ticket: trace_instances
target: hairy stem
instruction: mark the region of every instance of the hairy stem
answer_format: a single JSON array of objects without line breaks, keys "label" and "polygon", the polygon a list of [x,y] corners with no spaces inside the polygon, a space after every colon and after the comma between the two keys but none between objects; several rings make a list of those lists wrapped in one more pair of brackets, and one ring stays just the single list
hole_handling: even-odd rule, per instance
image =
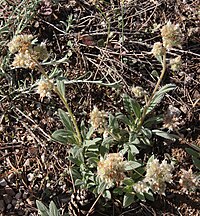
[{"label": "hairy stem", "polygon": [[55,93],[59,96],[65,106],[66,110],[67,109],[69,116],[70,116],[74,126],[78,139],[79,143],[80,146],[82,142],[82,140],[81,135],[78,127],[77,122],[74,115],[73,114],[70,108],[66,99],[60,92],[56,86],[54,86],[54,89],[53,89]]},{"label": "hairy stem", "polygon": [[[68,112],[69,116],[70,116],[74,126],[77,136],[79,144],[80,146],[82,142],[82,140],[81,135],[78,127],[77,122],[74,115],[73,114],[70,108],[66,99],[60,92],[56,86],[54,84],[53,90],[59,97],[62,101],[64,105]],[[33,61],[37,64],[39,70],[42,74],[47,80],[48,83],[51,87],[52,83],[45,70],[44,69],[37,60],[31,57]]]}]

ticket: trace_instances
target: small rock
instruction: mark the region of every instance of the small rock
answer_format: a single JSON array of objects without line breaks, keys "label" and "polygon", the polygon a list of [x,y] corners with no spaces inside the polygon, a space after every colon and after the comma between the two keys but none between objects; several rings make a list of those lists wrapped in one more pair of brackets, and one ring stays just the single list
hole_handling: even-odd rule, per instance
[{"label": "small rock", "polygon": [[0,180],[0,186],[5,187],[7,184],[6,180],[4,178]]},{"label": "small rock", "polygon": [[27,176],[28,181],[32,181],[34,178],[34,174],[31,173],[30,172]]},{"label": "small rock", "polygon": [[3,199],[6,204],[10,204],[12,200],[12,197],[7,194],[3,194]]},{"label": "small rock", "polygon": [[18,211],[18,215],[22,216],[20,215],[24,216],[24,211],[20,210]]},{"label": "small rock", "polygon": [[28,195],[28,193],[29,192],[25,191],[22,196],[23,199],[27,199]]},{"label": "small rock", "polygon": [[7,207],[8,210],[12,208],[12,205],[10,204],[8,204]]},{"label": "small rock", "polygon": [[12,203],[13,206],[15,206],[17,202],[17,200],[13,199],[11,203]]},{"label": "small rock", "polygon": [[15,196],[16,199],[19,200],[21,198],[22,194],[21,192],[18,192]]},{"label": "small rock", "polygon": [[5,187],[5,191],[9,196],[13,197],[15,194],[14,190],[12,188],[8,186]]},{"label": "small rock", "polygon": [[0,213],[3,213],[5,209],[5,204],[3,200],[0,200]]}]

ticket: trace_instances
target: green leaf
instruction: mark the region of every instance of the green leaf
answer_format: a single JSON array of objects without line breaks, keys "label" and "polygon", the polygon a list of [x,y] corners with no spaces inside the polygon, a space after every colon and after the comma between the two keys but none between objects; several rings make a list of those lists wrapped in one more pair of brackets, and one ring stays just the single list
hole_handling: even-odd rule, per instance
[{"label": "green leaf", "polygon": [[131,187],[134,183],[134,182],[132,178],[125,178],[123,181],[123,183],[126,185],[130,185]]},{"label": "green leaf", "polygon": [[109,199],[111,199],[111,192],[109,190],[105,190],[103,194],[103,197]]},{"label": "green leaf", "polygon": [[41,201],[37,200],[36,201],[36,205],[38,209],[38,214],[42,216],[49,216],[49,210],[48,209]]},{"label": "green leaf", "polygon": [[143,193],[136,193],[137,197],[142,201],[145,201],[145,197]]},{"label": "green leaf", "polygon": [[119,126],[116,116],[115,118],[112,114],[109,114],[109,126],[107,126],[111,129],[116,129],[117,128],[118,130]]},{"label": "green leaf", "polygon": [[58,130],[54,132],[53,131],[52,137],[54,140],[60,142],[64,144],[70,143],[71,144],[77,144],[79,143],[75,133],[71,131],[63,129],[60,129]]},{"label": "green leaf", "polygon": [[84,182],[80,179],[76,179],[75,182],[75,186],[79,186],[84,184]]},{"label": "green leaf", "polygon": [[143,125],[145,126],[143,127],[150,128],[154,125],[156,125],[162,122],[163,120],[163,115],[157,115],[159,116],[152,117],[146,120]]},{"label": "green leaf", "polygon": [[113,191],[114,194],[123,195],[124,191],[123,193],[123,188],[121,187],[117,187],[119,188],[115,188]]},{"label": "green leaf", "polygon": [[152,133],[151,130],[150,130],[147,128],[142,128],[141,130],[144,135],[149,139],[153,138],[152,137]]},{"label": "green leaf", "polygon": [[144,193],[145,197],[149,200],[154,202],[155,200],[152,192],[149,191],[148,193]]},{"label": "green leaf", "polygon": [[135,197],[133,194],[127,193],[124,195],[123,202],[123,207],[125,208],[129,206],[135,201],[134,197]]},{"label": "green leaf", "polygon": [[196,151],[190,148],[186,148],[186,150],[185,148],[186,152],[192,156],[196,157],[196,158],[200,157],[200,153],[199,153]]},{"label": "green leaf", "polygon": [[105,188],[106,190],[107,183],[105,182],[101,182],[99,185],[97,191],[99,195],[101,193],[104,192]]},{"label": "green leaf", "polygon": [[60,216],[60,214],[54,202],[52,200],[49,205],[49,212],[50,216]]},{"label": "green leaf", "polygon": [[73,131],[74,131],[73,124],[71,121],[71,120],[67,113],[62,110],[63,109],[58,109],[58,114],[63,124],[66,129],[66,130]]},{"label": "green leaf", "polygon": [[101,138],[96,138],[92,140],[85,140],[84,146],[87,147],[91,146],[96,145],[96,143],[102,140]]},{"label": "green leaf", "polygon": [[136,100],[132,99],[131,97],[126,94],[124,94],[123,98],[124,106],[125,110],[131,115],[134,113],[137,119],[140,119],[141,115],[141,108],[139,104]]},{"label": "green leaf", "polygon": [[176,138],[178,138],[176,135],[170,134],[166,132],[159,130],[155,130],[157,129],[153,130],[152,129],[152,133],[156,134],[156,135],[164,138],[167,139],[174,141],[175,141]]},{"label": "green leaf", "polygon": [[65,97],[65,85],[63,80],[57,80],[57,86],[58,90],[63,97]]},{"label": "green leaf", "polygon": [[125,115],[121,113],[117,113],[116,116],[116,118],[122,122],[126,125],[131,126],[132,125],[130,119]]},{"label": "green leaf", "polygon": [[172,84],[166,84],[166,85],[161,88],[161,89],[157,91],[152,99],[152,100],[149,107],[148,108],[146,114],[147,114],[153,110],[158,103],[160,103],[160,102],[164,96],[165,94],[166,93],[170,91],[175,89],[176,87],[176,85]]},{"label": "green leaf", "polygon": [[136,145],[139,145],[140,144],[140,140],[138,138],[136,133],[134,132],[130,132],[129,137],[129,143]]},{"label": "green leaf", "polygon": [[75,158],[71,156],[69,156],[68,159],[72,162],[78,166],[79,166],[83,163],[81,161],[76,158]]},{"label": "green leaf", "polygon": [[133,155],[135,155],[139,153],[139,151],[135,145],[129,145],[130,150]]},{"label": "green leaf", "polygon": [[197,158],[193,156],[192,155],[192,159],[195,166],[200,170],[200,160]]},{"label": "green leaf", "polygon": [[135,161],[128,161],[127,163],[126,161],[125,168],[126,171],[133,170],[141,166],[141,164]]},{"label": "green leaf", "polygon": [[90,140],[90,139],[93,134],[95,130],[95,128],[91,127],[90,126],[89,130],[86,135],[86,139],[89,140]]}]

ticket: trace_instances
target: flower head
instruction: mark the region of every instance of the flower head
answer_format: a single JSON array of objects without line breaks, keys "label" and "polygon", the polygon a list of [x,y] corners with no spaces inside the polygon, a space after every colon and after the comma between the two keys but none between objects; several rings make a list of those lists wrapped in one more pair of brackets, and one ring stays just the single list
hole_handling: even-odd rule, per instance
[{"label": "flower head", "polygon": [[131,89],[134,94],[136,98],[140,98],[145,97],[143,96],[147,94],[146,93],[142,87],[138,86],[134,87],[136,86],[133,86],[132,89]]},{"label": "flower head", "polygon": [[164,125],[162,125],[166,128],[167,128],[172,131],[177,128],[178,128],[181,123],[180,121],[181,119],[181,115],[180,117],[181,111],[179,109],[171,105],[169,105],[169,106],[166,113],[164,117]]},{"label": "flower head", "polygon": [[7,46],[8,46],[9,50],[12,54],[19,51],[19,52],[23,53],[30,48],[31,44],[32,39],[33,41],[33,36],[31,35],[24,34],[26,35],[18,35],[13,37],[12,41],[9,42]]},{"label": "flower head", "polygon": [[181,67],[182,63],[181,58],[181,56],[179,56],[175,58],[170,60],[170,64],[172,72],[173,71],[179,71]]},{"label": "flower head", "polygon": [[106,122],[106,116],[107,116],[105,112],[106,111],[99,111],[99,110],[95,105],[94,108],[92,112],[90,114],[90,120],[91,124],[95,129],[99,129],[99,132],[104,132],[104,126]]},{"label": "flower head", "polygon": [[166,25],[162,27],[161,32],[161,34],[163,42],[163,46],[168,49],[172,48],[173,47],[181,47],[181,31],[179,25],[175,25],[173,24],[169,21]]},{"label": "flower head", "polygon": [[154,56],[159,60],[157,61],[161,61],[162,60],[162,56],[163,56],[165,52],[165,48],[164,48],[162,43],[161,42],[158,42],[154,43],[152,51],[151,51]]},{"label": "flower head", "polygon": [[37,93],[41,95],[40,96],[41,102],[45,96],[50,98],[51,96],[51,91],[53,87],[53,84],[50,82],[45,80],[41,80],[38,82]]},{"label": "flower head", "polygon": [[149,184],[152,191],[160,194],[164,194],[166,186],[166,182],[169,182],[169,184],[172,180],[172,175],[171,173],[173,169],[173,165],[172,163],[168,164],[166,160],[163,160],[161,164],[159,163],[158,159],[153,159],[148,162],[146,168],[146,173],[144,181]]},{"label": "flower head", "polygon": [[117,183],[121,182],[124,178],[125,176],[124,171],[125,173],[125,163],[123,160],[123,156],[118,153],[111,153],[107,155],[106,159],[102,160],[98,163],[97,172],[98,176],[100,176],[100,178],[108,183],[117,182]]},{"label": "flower head", "polygon": [[183,169],[181,169],[181,179],[180,177],[179,183],[182,187],[183,192],[194,191],[198,188],[200,188],[200,177],[194,174],[192,170],[192,169],[191,167],[188,171]]},{"label": "flower head", "polygon": [[15,67],[28,68],[33,69],[35,68],[36,64],[32,59],[28,50],[27,49],[24,53],[20,52],[16,54],[15,55],[14,59],[12,63],[12,66]]},{"label": "flower head", "polygon": [[148,192],[150,188],[147,183],[143,180],[142,181],[138,181],[133,187],[134,191],[137,193],[148,193]]}]

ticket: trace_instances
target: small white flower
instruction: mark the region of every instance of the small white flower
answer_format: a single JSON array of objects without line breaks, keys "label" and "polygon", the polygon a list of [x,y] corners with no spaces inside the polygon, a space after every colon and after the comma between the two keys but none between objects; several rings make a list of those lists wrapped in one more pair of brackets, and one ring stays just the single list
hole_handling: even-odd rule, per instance
[{"label": "small white flower", "polygon": [[158,159],[153,159],[147,163],[146,170],[147,168],[146,173],[144,181],[149,185],[153,192],[154,192],[161,194],[165,194],[166,182],[170,183],[172,180],[172,173],[171,173],[174,167],[172,163],[168,164],[166,160],[163,160],[161,164],[159,163]]},{"label": "small white flower", "polygon": [[53,81],[41,80],[38,82],[37,92],[36,93],[40,94],[40,96],[41,102],[45,96],[46,97],[50,98],[51,96],[51,91],[53,87]]},{"label": "small white flower", "polygon": [[95,105],[94,108],[92,112],[90,114],[90,121],[93,128],[98,129],[99,132],[102,133],[103,133],[105,128],[104,128],[106,123],[106,119],[107,115],[106,115],[105,111],[99,111],[99,110]]}]

